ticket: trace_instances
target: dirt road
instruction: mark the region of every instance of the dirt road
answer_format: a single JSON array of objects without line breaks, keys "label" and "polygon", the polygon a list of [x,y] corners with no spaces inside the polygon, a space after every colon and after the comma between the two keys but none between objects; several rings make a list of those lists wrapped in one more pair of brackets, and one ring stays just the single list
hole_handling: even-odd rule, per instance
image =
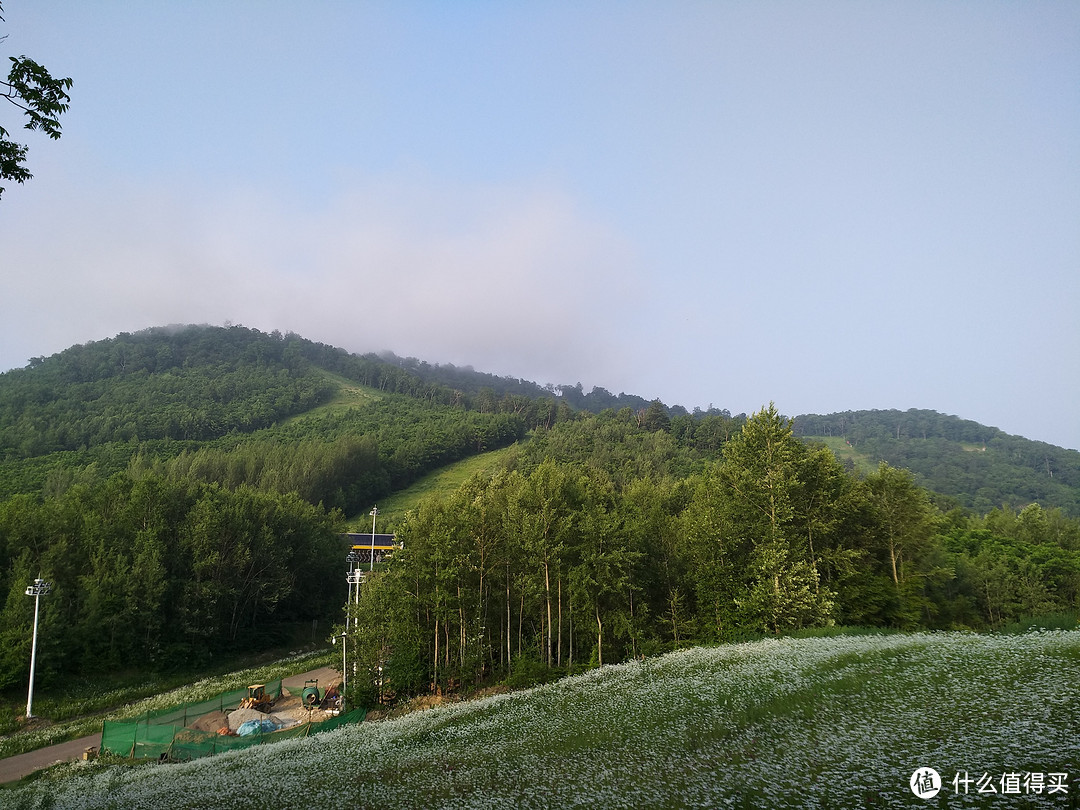
[{"label": "dirt road", "polygon": [[81,758],[87,747],[99,747],[101,740],[101,733],[88,736],[0,760],[0,783],[16,781],[36,771],[58,763]]},{"label": "dirt road", "polygon": [[341,683],[341,675],[336,669],[325,667],[282,679],[282,686],[292,693],[297,693],[296,690],[304,687],[306,680],[318,680],[320,689],[324,689],[332,685]]},{"label": "dirt road", "polygon": [[[100,747],[101,733],[95,734],[0,760],[0,783],[16,781],[38,770],[49,767],[57,763],[80,759],[87,747]],[[283,687],[291,690],[302,689],[306,680],[318,679],[320,687],[323,688],[341,681],[340,673],[332,668],[321,668],[282,679]]]}]

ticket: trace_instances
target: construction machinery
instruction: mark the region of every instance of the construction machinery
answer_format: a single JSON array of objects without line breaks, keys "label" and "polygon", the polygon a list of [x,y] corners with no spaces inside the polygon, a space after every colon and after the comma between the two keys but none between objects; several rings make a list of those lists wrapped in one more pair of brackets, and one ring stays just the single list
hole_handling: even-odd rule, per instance
[{"label": "construction machinery", "polygon": [[307,680],[301,694],[302,705],[306,708],[311,709],[318,708],[322,701],[322,695],[318,687],[318,679]]},{"label": "construction machinery", "polygon": [[265,690],[265,684],[256,684],[248,686],[248,696],[241,701],[239,708],[246,708],[253,709],[260,712],[269,713],[273,705],[273,699],[268,696]]}]

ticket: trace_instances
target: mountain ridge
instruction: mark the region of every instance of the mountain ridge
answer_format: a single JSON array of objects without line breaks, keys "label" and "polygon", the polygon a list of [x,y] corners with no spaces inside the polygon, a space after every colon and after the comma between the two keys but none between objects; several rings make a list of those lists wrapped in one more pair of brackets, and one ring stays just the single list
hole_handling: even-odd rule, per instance
[{"label": "mountain ridge", "polygon": [[[432,363],[412,356],[402,357],[391,351],[355,352],[310,340],[292,332],[282,333],[277,330],[266,333],[256,329],[233,324],[220,327],[207,324],[171,324],[151,327],[133,332],[121,332],[115,336],[73,345],[52,355],[32,357],[25,367],[0,372],[0,379],[34,369],[93,347],[111,344],[120,346],[129,339],[147,336],[172,336],[195,332],[216,333],[237,330],[283,342],[298,341],[321,352],[323,357],[353,358],[395,369],[410,376],[468,393],[475,393],[487,387],[497,395],[520,394],[531,396],[554,396],[565,400],[576,409],[597,413],[606,408],[631,407],[635,409],[647,407],[657,400],[626,392],[614,394],[601,386],[594,386],[586,394],[581,383],[542,384],[520,377],[478,371],[471,365],[458,366],[452,363]],[[1073,452],[1080,452],[1020,434],[1009,434],[998,428],[932,409],[870,409],[837,411],[826,414],[806,413],[788,417],[796,424],[801,435],[847,435],[861,415],[880,414],[908,417],[930,416],[953,420],[959,425],[978,432],[978,440],[982,441],[984,436],[1010,436]],[[727,409],[692,407],[676,403],[664,406],[670,415],[719,413],[730,414]],[[810,422],[829,426],[819,431],[809,430],[804,426]],[[911,425],[903,427],[906,435]]]},{"label": "mountain ridge", "polygon": [[1072,514],[1080,514],[1080,452],[1006,433],[1000,429],[930,410],[910,409],[903,411],[893,409],[802,415],[793,420],[793,432],[805,440],[843,439],[846,445],[838,454],[910,469],[924,486],[954,502],[950,504],[983,513],[999,507],[1021,508],[1031,502],[1060,507]]},{"label": "mountain ridge", "polygon": [[[311,414],[338,396],[342,381],[436,405],[487,413],[511,414],[523,417],[522,429],[550,425],[576,412],[632,411],[640,421],[659,418],[671,431],[683,430],[705,416],[731,417],[727,409],[692,410],[623,392],[617,395],[596,385],[587,393],[581,385],[548,385],[448,364],[433,364],[389,352],[357,354],[290,333],[264,332],[246,327],[173,324],[76,345],[48,357],[34,357],[25,368],[0,373],[0,465],[21,461],[32,467],[50,453],[72,453],[89,463],[113,448],[111,470],[123,459],[117,443],[220,441],[230,434],[250,435]],[[867,470],[882,461],[912,470],[923,486],[942,496],[942,506],[958,506],[983,512],[1000,507],[1018,508],[1035,501],[1080,515],[1080,452],[1019,436],[963,418],[925,409],[885,409],[797,415],[791,419],[794,432],[804,440],[831,443],[839,455]]]}]

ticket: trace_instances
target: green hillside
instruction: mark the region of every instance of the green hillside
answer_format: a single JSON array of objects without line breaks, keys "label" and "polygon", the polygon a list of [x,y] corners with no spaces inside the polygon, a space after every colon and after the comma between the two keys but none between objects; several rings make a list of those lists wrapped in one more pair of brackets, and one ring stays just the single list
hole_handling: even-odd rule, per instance
[{"label": "green hillside", "polygon": [[[54,492],[78,482],[91,483],[127,469],[135,458],[140,468],[169,473],[170,464],[203,479],[282,492],[296,491],[312,502],[354,511],[444,464],[518,440],[532,424],[553,422],[554,404],[485,402],[478,408],[461,392],[434,385],[372,356],[360,357],[291,335],[267,334],[240,327],[181,327],[151,330],[75,347],[48,358],[35,358],[27,368],[0,375],[0,497],[20,493]],[[266,456],[279,456],[273,469],[267,469]]]},{"label": "green hillside", "polygon": [[[511,447],[479,454],[451,464],[426,475],[413,484],[382,499],[378,505],[380,518],[385,521],[384,528],[389,531],[401,523],[409,511],[415,509],[425,499],[447,499],[463,486],[473,476],[489,477],[511,464],[515,449]],[[354,531],[363,531],[371,529],[365,513],[353,517],[349,522],[349,530]]]},{"label": "green hillside", "polygon": [[59,596],[45,600],[38,677],[44,688],[73,672],[106,672],[135,663],[155,669],[192,666],[219,656],[279,645],[298,624],[315,620],[329,626],[343,596],[321,583],[340,580],[342,514],[365,513],[371,504],[445,466],[514,443],[535,425],[551,425],[559,416],[554,402],[472,401],[461,392],[435,385],[374,357],[359,357],[299,338],[241,328],[187,327],[152,330],[78,346],[0,376],[0,593],[4,593],[0,690],[25,680],[32,604],[22,595],[28,581],[41,574]]},{"label": "green hillside", "polygon": [[805,415],[794,418],[794,433],[807,440],[823,442],[856,468],[865,471],[875,468],[880,461],[913,471],[922,486],[945,497],[942,504],[951,503],[982,514],[998,507],[1020,509],[1034,502],[1048,508],[1058,507],[1073,516],[1080,516],[1080,453],[1016,436],[970,421],[932,411],[914,409],[906,411],[889,410],[848,412],[826,415]]},{"label": "green hillside", "polygon": [[871,474],[877,467],[879,460],[859,451],[843,438],[820,436],[802,436],[804,440],[811,443],[819,443],[829,448],[845,467],[863,475]]},{"label": "green hillside", "polygon": [[[204,448],[233,448],[246,439],[278,443],[342,435],[346,413],[367,408],[375,412],[386,397],[398,403],[349,428],[353,435],[382,432],[380,449],[382,464],[400,469],[380,471],[350,502],[335,497],[339,486],[348,500],[348,482],[308,489],[312,497],[354,512],[444,464],[471,455],[466,438],[448,439],[459,446],[448,453],[419,448],[407,431],[383,430],[389,422],[417,423],[438,407],[474,414],[471,429],[480,451],[505,444],[533,427],[549,427],[578,413],[623,410],[655,425],[659,418],[675,436],[715,453],[739,422],[724,411],[691,414],[679,406],[666,407],[629,394],[613,395],[600,387],[587,394],[578,386],[558,386],[550,390],[522,380],[391,356],[355,355],[293,335],[265,334],[244,327],[162,327],[77,346],[47,358],[34,358],[27,368],[0,374],[0,497],[102,479],[127,468],[133,456],[163,461]],[[920,483],[950,503],[982,513],[1001,506],[1017,510],[1034,501],[1080,517],[1080,453],[1013,436],[970,421],[932,411],[853,411],[794,418],[795,435],[829,444],[850,467],[869,473],[882,461],[914,471]],[[494,416],[505,417],[498,428],[491,426]]]},{"label": "green hillside", "polygon": [[[379,531],[396,531],[405,548],[374,572],[351,609],[350,650],[360,676],[350,682],[354,702],[392,701],[432,690],[454,691],[500,681],[537,682],[691,645],[840,625],[914,630],[997,629],[1044,614],[1074,615],[1080,596],[1080,517],[1048,500],[1071,492],[1072,454],[1039,448],[1051,473],[1039,479],[1030,443],[927,412],[787,420],[772,405],[749,417],[639,403],[602,392],[529,396],[527,384],[461,369],[426,371],[421,364],[355,355],[303,339],[236,327],[154,329],[72,348],[0,377],[0,686],[14,705],[25,682],[33,607],[24,590],[39,575],[54,586],[43,605],[37,674],[43,690],[59,688],[74,675],[189,669],[283,644],[300,628],[340,626],[345,593],[343,529],[370,530],[370,506],[380,507]],[[968,478],[933,498],[903,466],[879,463],[889,442],[898,442],[915,468],[918,448],[939,451],[932,474],[954,453],[967,464]],[[987,493],[1008,483],[1003,468],[1021,476],[1003,499]],[[571,407],[574,400],[610,405],[596,414]],[[828,448],[800,440],[796,432],[823,436]],[[978,512],[950,509],[969,495]],[[1010,459],[1011,466],[984,469],[985,459]]]},{"label": "green hillside", "polygon": [[[912,776],[927,767],[938,771],[939,806],[1071,806],[1080,787],[1075,731],[1080,725],[1080,692],[1061,687],[1080,679],[1080,631],[990,637],[956,633],[769,640],[710,648],[696,648],[598,670],[532,690],[415,712],[395,720],[370,722],[304,740],[287,741],[175,766],[123,767],[82,763],[54,771],[47,779],[0,794],[11,808],[157,808],[164,798],[174,808],[520,807],[910,807],[923,800],[912,795]],[[985,775],[1001,791],[1004,783],[1012,794],[984,804],[975,783]]]},{"label": "green hillside", "polygon": [[329,386],[332,392],[324,402],[296,415],[283,420],[281,424],[286,425],[298,420],[321,418],[333,413],[369,405],[384,397],[377,389],[362,385],[340,374],[323,369],[317,369],[317,372]]}]

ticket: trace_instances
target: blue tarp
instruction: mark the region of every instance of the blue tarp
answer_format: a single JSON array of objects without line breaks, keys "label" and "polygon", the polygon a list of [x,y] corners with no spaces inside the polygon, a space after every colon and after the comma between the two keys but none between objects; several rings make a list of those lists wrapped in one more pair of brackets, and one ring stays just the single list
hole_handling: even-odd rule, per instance
[{"label": "blue tarp", "polygon": [[248,736],[263,733],[271,733],[277,730],[278,726],[271,720],[267,719],[261,720],[250,720],[240,725],[237,731],[237,736]]}]

